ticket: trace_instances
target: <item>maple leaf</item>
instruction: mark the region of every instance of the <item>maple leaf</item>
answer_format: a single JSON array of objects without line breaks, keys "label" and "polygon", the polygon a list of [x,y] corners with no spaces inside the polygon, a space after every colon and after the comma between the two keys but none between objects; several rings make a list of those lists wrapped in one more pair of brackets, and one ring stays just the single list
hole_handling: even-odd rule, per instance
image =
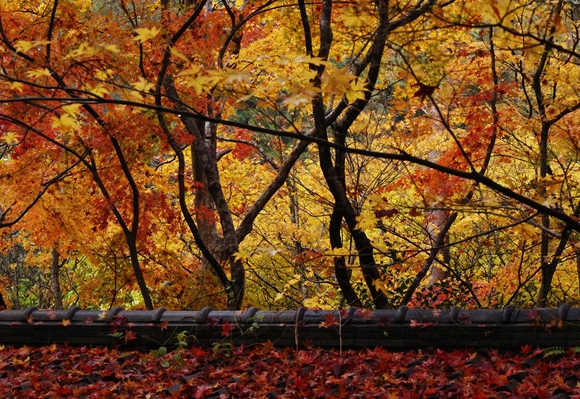
[{"label": "maple leaf", "polygon": [[171,55],[182,60],[183,61],[188,63],[189,61],[189,59],[183,54],[173,46],[172,46],[170,51]]},{"label": "maple leaf", "polygon": [[310,89],[314,90],[306,90],[293,95],[288,97],[284,99],[283,104],[287,106],[289,110],[293,110],[305,105],[309,104],[312,100],[317,94],[318,89],[314,89],[314,85]]},{"label": "maple leaf", "polygon": [[137,339],[137,333],[131,330],[127,330],[125,333],[124,339],[125,343],[132,341]]},{"label": "maple leaf", "polygon": [[10,145],[15,144],[19,142],[19,139],[17,134],[13,132],[7,132],[3,135],[2,139],[5,143]]},{"label": "maple leaf", "polygon": [[70,325],[71,323],[71,321],[67,319],[63,319],[60,324],[65,327]]},{"label": "maple leaf", "polygon": [[374,213],[367,212],[363,212],[355,219],[357,219],[357,223],[356,228],[359,230],[364,230],[374,228],[375,224],[377,223],[378,219],[374,214]]},{"label": "maple leaf", "polygon": [[9,85],[10,89],[18,91],[20,93],[24,92],[23,91],[23,87],[24,87],[23,83],[19,82],[10,82]]},{"label": "maple leaf", "polygon": [[109,93],[109,92],[105,87],[101,85],[97,85],[97,86],[88,89],[89,92],[94,95],[98,97],[103,97],[104,95]]},{"label": "maple leaf", "polygon": [[424,215],[415,207],[412,207],[409,212],[409,215],[413,217],[416,217]]},{"label": "maple leaf", "polygon": [[321,328],[327,328],[340,325],[339,321],[336,319],[332,313],[327,313],[325,316],[325,320],[320,323],[318,327]]},{"label": "maple leaf", "polygon": [[68,114],[64,114],[59,117],[55,116],[50,117],[53,119],[52,127],[56,129],[61,129],[65,131],[75,130],[80,128],[78,121],[72,115]]},{"label": "maple leaf", "polygon": [[316,66],[329,65],[329,62],[319,57],[313,57],[306,55],[301,55],[294,58],[294,62],[309,64]]},{"label": "maple leaf", "polygon": [[411,319],[409,324],[411,328],[422,327],[423,327],[423,323],[421,322],[416,321],[418,320]]},{"label": "maple leaf", "polygon": [[67,56],[67,58],[75,58],[86,55],[87,56],[94,56],[99,53],[100,49],[97,47],[85,42],[81,44],[78,48],[70,52]]},{"label": "maple leaf", "polygon": [[30,50],[31,48],[35,47],[35,43],[33,42],[23,40],[19,40],[14,43],[15,50],[19,52],[26,52]]},{"label": "maple leaf", "polygon": [[228,322],[227,322],[223,324],[221,328],[222,329],[221,336],[225,337],[229,337],[231,335],[231,331],[235,330],[236,328],[236,326],[231,324]]},{"label": "maple leaf", "polygon": [[50,320],[54,320],[56,317],[56,313],[54,311],[50,310],[48,312],[47,310],[47,315]]},{"label": "maple leaf", "polygon": [[559,203],[559,200],[553,196],[549,196],[549,197],[545,199],[542,203],[546,207],[554,209],[558,207]]},{"label": "maple leaf", "polygon": [[417,86],[420,88],[414,93],[413,97],[419,97],[421,101],[422,102],[423,102],[425,98],[432,95],[436,89],[437,89],[438,85],[433,86],[424,84],[419,82],[413,86]]},{"label": "maple leaf", "polygon": [[378,290],[382,292],[387,292],[387,288],[385,283],[383,280],[379,279],[375,279],[372,283],[374,287]]},{"label": "maple leaf", "polygon": [[26,52],[33,48],[34,47],[42,45],[45,45],[53,43],[53,41],[37,41],[33,42],[22,40],[17,40],[14,44],[14,46],[17,52]]},{"label": "maple leaf", "polygon": [[117,45],[113,44],[109,44],[109,45],[104,46],[104,49],[110,52],[115,53],[119,53],[120,51],[119,47]]},{"label": "maple leaf", "polygon": [[51,75],[51,72],[46,68],[42,68],[40,69],[36,69],[26,72],[26,75],[33,78],[39,78],[37,77],[47,76],[47,77]]},{"label": "maple leaf", "polygon": [[136,82],[132,83],[132,85],[136,90],[144,92],[147,92],[155,87],[155,85],[147,81],[147,80],[140,76]]},{"label": "maple leaf", "polygon": [[169,324],[169,322],[168,321],[164,321],[159,324],[159,327],[162,332],[163,331],[167,329]]},{"label": "maple leaf", "polygon": [[99,70],[95,73],[95,77],[100,80],[106,80],[112,77],[114,73],[114,71],[110,69],[102,69],[104,70]]},{"label": "maple leaf", "polygon": [[363,12],[356,6],[350,6],[347,10],[343,10],[339,18],[340,18],[347,27],[356,28],[362,28],[371,25],[373,22],[371,16]]},{"label": "maple leaf", "polygon": [[233,254],[234,259],[237,261],[247,262],[250,259],[250,255],[241,250],[239,250]]},{"label": "maple leaf", "polygon": [[62,106],[63,111],[66,112],[66,113],[74,116],[80,114],[82,105],[77,103],[72,103],[74,104],[69,104]]},{"label": "maple leaf", "polygon": [[375,211],[375,215],[377,218],[390,217],[397,215],[399,212],[399,210],[395,209],[390,209],[386,210],[377,210]]},{"label": "maple leaf", "polygon": [[151,27],[153,28],[136,28],[135,31],[138,34],[132,39],[141,43],[143,43],[149,40],[154,38],[159,34],[160,30],[160,29],[156,27]]},{"label": "maple leaf", "polygon": [[351,104],[358,99],[362,100],[366,99],[365,91],[369,91],[366,88],[366,82],[362,79],[357,78],[351,82],[345,94],[348,103]]},{"label": "maple leaf", "polygon": [[531,352],[531,351],[535,349],[535,347],[531,345],[527,344],[526,344],[522,346],[520,350],[522,354],[526,355],[527,354]]},{"label": "maple leaf", "polygon": [[433,309],[432,311],[432,315],[435,317],[440,317],[441,313],[441,310],[439,309]]}]

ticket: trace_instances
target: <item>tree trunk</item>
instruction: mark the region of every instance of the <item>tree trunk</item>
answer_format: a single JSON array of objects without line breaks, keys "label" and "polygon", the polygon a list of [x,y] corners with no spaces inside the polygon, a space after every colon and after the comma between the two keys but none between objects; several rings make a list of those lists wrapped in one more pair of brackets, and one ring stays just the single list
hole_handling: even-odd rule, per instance
[{"label": "tree trunk", "polygon": [[59,310],[63,310],[62,296],[60,284],[60,277],[59,273],[60,265],[60,256],[58,251],[54,246],[51,250],[51,264],[50,269],[51,289],[54,299],[54,309]]},{"label": "tree trunk", "polygon": [[[334,265],[335,275],[345,301],[351,306],[358,307],[363,307],[363,305],[352,285],[350,280],[351,276],[351,270],[346,267],[345,257],[334,257]],[[342,248],[343,244],[341,236],[341,232],[342,216],[335,204],[331,217],[329,226],[330,242],[332,248]]]}]

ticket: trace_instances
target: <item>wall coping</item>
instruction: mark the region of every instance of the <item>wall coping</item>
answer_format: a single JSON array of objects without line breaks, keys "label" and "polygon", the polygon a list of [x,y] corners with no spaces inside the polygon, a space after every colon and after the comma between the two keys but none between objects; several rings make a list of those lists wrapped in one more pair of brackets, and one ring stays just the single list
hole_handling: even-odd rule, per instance
[{"label": "wall coping", "polygon": [[311,310],[304,308],[292,310],[263,310],[253,307],[240,311],[214,310],[208,307],[197,311],[178,311],[161,308],[153,310],[127,310],[117,307],[107,310],[85,310],[75,306],[64,310],[50,310],[31,307],[21,310],[0,310],[0,344],[38,346],[53,344],[127,346],[152,348],[175,345],[178,334],[184,332],[189,342],[211,347],[217,344],[255,344],[269,341],[278,346],[298,346],[311,345],[323,347],[363,348],[380,346],[393,349],[412,349],[424,347],[454,348],[471,347],[518,348],[524,345],[547,347],[557,346],[570,347],[580,346],[580,309],[565,304],[557,308],[520,309],[509,306],[503,309],[483,309],[469,310],[456,307],[449,309],[414,309],[403,306],[397,309],[371,311],[354,308],[339,310]]}]

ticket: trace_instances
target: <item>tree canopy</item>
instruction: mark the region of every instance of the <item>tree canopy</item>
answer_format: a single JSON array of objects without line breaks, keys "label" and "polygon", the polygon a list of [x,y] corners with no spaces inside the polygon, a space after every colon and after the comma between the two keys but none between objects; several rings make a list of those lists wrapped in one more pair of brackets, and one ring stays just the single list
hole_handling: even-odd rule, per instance
[{"label": "tree canopy", "polygon": [[579,93],[579,8],[573,1],[443,0],[377,1],[229,0],[208,1],[80,0],[25,1],[4,0],[0,8],[0,274],[6,304],[17,308],[31,304],[59,308],[72,305],[91,307],[242,308],[341,307],[392,308],[402,305],[436,307],[547,306],[580,302],[580,218]]}]

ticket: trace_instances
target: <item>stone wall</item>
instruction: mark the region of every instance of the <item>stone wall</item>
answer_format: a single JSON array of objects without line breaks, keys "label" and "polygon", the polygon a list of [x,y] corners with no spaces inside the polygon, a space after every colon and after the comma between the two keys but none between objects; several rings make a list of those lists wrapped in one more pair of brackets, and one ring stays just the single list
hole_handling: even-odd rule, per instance
[{"label": "stone wall", "polygon": [[190,344],[194,343],[209,347],[222,344],[246,345],[270,341],[277,346],[306,346],[356,348],[380,346],[391,349],[412,349],[424,347],[455,348],[495,348],[516,349],[524,345],[547,347],[557,346],[568,347],[580,346],[580,309],[563,305],[557,309],[516,309],[509,307],[503,309],[465,310],[457,307],[446,310],[420,310],[404,307],[394,310],[365,311],[353,308],[337,311],[299,309],[282,311],[263,311],[252,307],[243,311],[218,311],[207,308],[197,311],[173,311],[162,308],[151,311],[114,308],[108,311],[85,310],[75,307],[65,310],[42,310],[32,307],[22,310],[0,310],[0,344],[38,346],[52,344],[124,346],[142,348],[170,347],[177,344],[179,333]]}]

